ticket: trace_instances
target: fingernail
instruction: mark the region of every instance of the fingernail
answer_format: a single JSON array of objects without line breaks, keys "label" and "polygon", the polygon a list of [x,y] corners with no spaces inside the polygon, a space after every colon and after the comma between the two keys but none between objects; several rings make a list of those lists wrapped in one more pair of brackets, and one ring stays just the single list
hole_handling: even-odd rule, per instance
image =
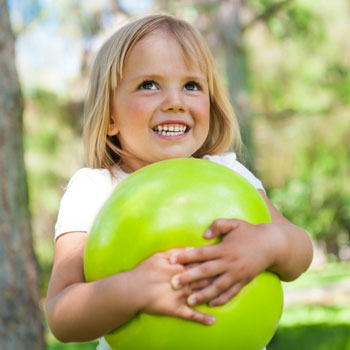
[{"label": "fingernail", "polygon": [[176,289],[179,289],[180,287],[180,283],[179,278],[175,276],[175,277],[172,278],[171,282],[172,286]]},{"label": "fingernail", "polygon": [[171,256],[170,259],[169,258],[171,264],[175,264],[177,261],[177,260],[176,256]]},{"label": "fingernail", "polygon": [[196,296],[191,295],[193,296],[190,296],[187,300],[188,304],[193,306],[194,305],[195,305],[197,301],[195,297]]},{"label": "fingernail", "polygon": [[212,235],[212,233],[210,229],[207,229],[204,234],[205,239],[206,238],[210,238]]},{"label": "fingernail", "polygon": [[209,325],[213,324],[216,320],[217,319],[213,316],[212,316],[207,320],[207,324]]}]

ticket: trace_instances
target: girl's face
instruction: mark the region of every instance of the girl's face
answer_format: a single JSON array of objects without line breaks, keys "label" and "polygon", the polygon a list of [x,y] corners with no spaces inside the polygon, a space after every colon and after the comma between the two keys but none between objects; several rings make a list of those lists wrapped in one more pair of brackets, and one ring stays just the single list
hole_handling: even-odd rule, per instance
[{"label": "girl's face", "polygon": [[112,122],[109,129],[109,135],[117,135],[122,148],[141,160],[137,161],[132,158],[123,158],[123,163],[132,170],[136,170],[148,164],[166,159],[190,157],[200,148],[206,139],[209,131],[210,106],[209,93],[206,75],[196,66],[190,68],[186,64],[181,46],[171,35],[158,32],[154,32],[141,40],[135,45],[126,58],[122,78],[115,92],[114,98]]}]

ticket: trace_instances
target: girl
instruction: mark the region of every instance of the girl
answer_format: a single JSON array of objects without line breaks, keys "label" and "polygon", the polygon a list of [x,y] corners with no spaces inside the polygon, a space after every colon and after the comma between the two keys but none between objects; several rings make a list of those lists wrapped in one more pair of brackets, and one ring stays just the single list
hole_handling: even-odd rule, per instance
[{"label": "girl", "polygon": [[[260,181],[236,160],[235,152],[226,153],[231,145],[237,151],[240,146],[239,130],[232,108],[219,82],[211,54],[199,33],[188,23],[168,15],[153,15],[132,22],[120,29],[103,45],[94,62],[87,101],[85,135],[89,168],[80,169],[72,178],[62,199],[56,227],[56,247],[54,264],[46,301],[46,315],[53,334],[62,342],[87,341],[100,337],[131,319],[138,312],[174,316],[208,325],[216,321],[212,316],[197,311],[191,306],[204,303],[214,306],[224,304],[237,294],[241,288],[266,268],[276,273],[285,281],[294,280],[309,267],[312,257],[312,245],[306,231],[292,224],[275,209],[268,199]],[[208,240],[222,234],[221,243],[204,247],[176,249],[155,254],[138,265],[135,269],[90,283],[84,283],[83,254],[86,237],[93,220],[100,208],[118,183],[134,171],[154,162],[177,157],[189,157],[204,158],[223,164],[247,178],[260,192],[271,212],[272,223],[257,225],[234,219],[217,219],[204,234]],[[99,349],[109,349],[106,344]]]}]

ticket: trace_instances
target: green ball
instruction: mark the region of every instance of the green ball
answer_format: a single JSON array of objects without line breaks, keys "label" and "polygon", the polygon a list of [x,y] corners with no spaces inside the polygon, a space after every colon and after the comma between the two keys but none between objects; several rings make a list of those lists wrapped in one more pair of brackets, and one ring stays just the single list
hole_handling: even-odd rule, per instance
[{"label": "green ball", "polygon": [[[226,167],[207,160],[187,158],[161,161],[137,170],[118,185],[97,216],[87,239],[84,256],[84,268],[86,281],[94,281],[121,272],[131,270],[141,262],[155,253],[175,248],[191,246],[195,247],[217,243],[203,239],[203,233],[216,218],[236,218],[257,224],[271,221],[269,211],[264,200],[257,190],[244,178]],[[271,339],[276,329],[282,313],[283,303],[283,294],[280,280],[275,274],[266,271],[260,274],[242,289],[240,293],[225,305],[214,307],[199,305],[194,308],[217,317],[214,325],[208,326],[177,318],[139,313],[130,321],[108,334],[105,338],[112,348],[126,350],[132,349],[193,350],[211,349],[222,350],[261,350]]]}]

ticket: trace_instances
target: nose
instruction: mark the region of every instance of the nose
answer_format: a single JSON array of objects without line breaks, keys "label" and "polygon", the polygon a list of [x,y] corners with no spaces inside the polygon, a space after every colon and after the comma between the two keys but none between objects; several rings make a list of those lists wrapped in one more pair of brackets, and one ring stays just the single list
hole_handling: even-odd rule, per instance
[{"label": "nose", "polygon": [[161,107],[162,112],[185,112],[186,110],[185,102],[184,101],[182,91],[172,90],[167,92]]}]

